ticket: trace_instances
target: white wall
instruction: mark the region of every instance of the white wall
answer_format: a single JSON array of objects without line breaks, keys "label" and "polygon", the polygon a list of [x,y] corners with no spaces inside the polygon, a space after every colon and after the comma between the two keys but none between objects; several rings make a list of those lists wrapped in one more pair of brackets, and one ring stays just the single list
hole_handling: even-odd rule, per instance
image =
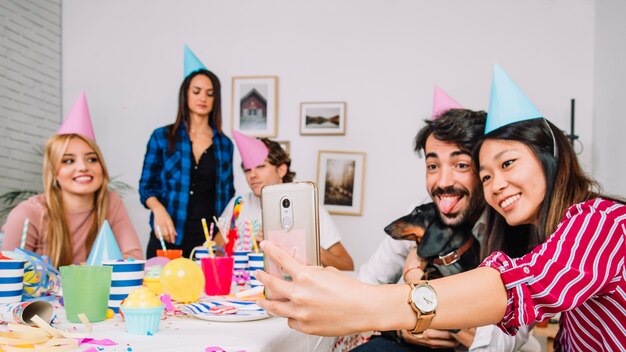
[{"label": "white wall", "polygon": [[[67,112],[80,90],[86,90],[98,141],[104,152],[112,175],[122,175],[122,180],[137,186],[147,139],[154,128],[174,121],[177,91],[182,80],[183,45],[187,43],[208,68],[217,73],[223,84],[225,131],[230,134],[231,77],[246,75],[279,75],[279,129],[277,139],[290,141],[297,179],[316,179],[318,149],[351,150],[368,152],[363,216],[333,216],[344,237],[344,243],[358,265],[364,262],[383,238],[383,226],[426,197],[423,162],[412,151],[412,139],[431,109],[433,85],[438,84],[468,108],[483,109],[487,108],[492,64],[501,63],[543,113],[563,129],[569,129],[569,98],[577,98],[577,130],[585,147],[582,159],[586,165],[591,165],[594,3],[588,0],[520,1],[487,0],[467,1],[354,0],[309,2],[288,0],[230,1],[186,0],[171,2],[108,0],[64,0],[63,5],[63,106]],[[303,101],[346,101],[348,105],[347,134],[340,137],[299,136],[299,103]],[[148,212],[139,205],[137,195],[125,198],[133,220],[142,237],[148,235]],[[237,171],[236,187],[243,191],[248,186]]]},{"label": "white wall", "polygon": [[626,24],[623,19],[626,12],[626,2],[619,0],[596,1],[595,7],[597,19],[596,23],[595,42],[594,135],[594,147],[593,155],[594,175],[602,185],[606,193],[626,196],[626,182],[624,182],[626,173],[626,141],[624,134],[626,130],[626,120],[623,106],[626,99],[626,92],[623,85],[626,80],[626,43],[623,38],[626,31]]}]

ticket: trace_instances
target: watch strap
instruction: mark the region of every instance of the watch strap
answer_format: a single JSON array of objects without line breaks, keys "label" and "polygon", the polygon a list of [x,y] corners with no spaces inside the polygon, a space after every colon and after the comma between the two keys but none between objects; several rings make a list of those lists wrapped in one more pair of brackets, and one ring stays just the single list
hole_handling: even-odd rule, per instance
[{"label": "watch strap", "polygon": [[[416,314],[417,321],[415,326],[413,330],[407,330],[410,334],[417,337],[421,337],[423,331],[427,330],[431,322],[435,315],[435,311],[426,313],[422,313],[417,307],[414,303],[413,298],[413,293],[415,289],[416,285],[412,282],[407,282],[410,288],[408,298],[408,303],[412,309]],[[423,282],[427,284],[429,282]]]}]

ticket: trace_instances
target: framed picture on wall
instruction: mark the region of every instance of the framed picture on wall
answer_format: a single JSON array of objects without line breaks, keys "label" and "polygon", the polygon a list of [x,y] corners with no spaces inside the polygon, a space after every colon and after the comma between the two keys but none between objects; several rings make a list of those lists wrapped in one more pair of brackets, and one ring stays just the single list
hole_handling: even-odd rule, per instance
[{"label": "framed picture on wall", "polygon": [[318,152],[318,172],[317,179],[320,195],[320,201],[330,213],[342,215],[362,215],[364,182],[365,162],[366,154],[362,152],[334,151],[326,151],[322,150]]},{"label": "framed picture on wall", "polygon": [[346,102],[302,102],[300,109],[300,135],[345,135],[346,113]]},{"label": "framed picture on wall", "polygon": [[275,142],[279,143],[283,150],[285,150],[285,152],[290,153],[290,142],[288,141],[277,141]]},{"label": "framed picture on wall", "polygon": [[232,93],[231,112],[232,128],[240,131],[251,136],[260,137],[275,137],[277,133],[278,103],[278,76],[243,76],[241,77],[233,77],[232,82]]}]

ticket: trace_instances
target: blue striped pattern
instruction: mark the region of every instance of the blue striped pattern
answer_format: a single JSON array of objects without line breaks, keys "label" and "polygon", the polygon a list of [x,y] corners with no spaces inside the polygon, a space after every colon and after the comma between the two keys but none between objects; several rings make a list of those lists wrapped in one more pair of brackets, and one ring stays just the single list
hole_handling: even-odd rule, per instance
[{"label": "blue striped pattern", "polygon": [[14,303],[22,301],[23,280],[25,261],[17,260],[0,260],[0,303]]},{"label": "blue striped pattern", "polygon": [[122,265],[114,265],[106,264],[104,265],[109,265],[113,267],[113,273],[130,272],[134,272],[143,271],[144,269],[145,263],[143,263],[129,264],[127,261],[126,264]]},{"label": "blue striped pattern", "polygon": [[4,260],[0,260],[0,270],[13,269],[23,269],[26,262],[22,261]]},{"label": "blue striped pattern", "polygon": [[117,287],[136,286],[141,286],[143,283],[143,279],[139,279],[135,280],[112,280],[111,287]]},{"label": "blue striped pattern", "polygon": [[21,297],[22,289],[20,288],[19,290],[9,291],[0,291],[0,297],[19,297],[19,299],[15,302],[17,302],[21,301]]},{"label": "blue striped pattern", "polygon": [[0,284],[8,284],[21,283],[23,280],[23,276],[19,277],[0,277]]},{"label": "blue striped pattern", "polygon": [[111,286],[108,305],[115,313],[119,313],[119,307],[122,301],[127,297],[129,293],[143,284],[143,276],[145,265],[145,261],[136,261],[138,262],[125,261],[115,262],[111,261],[103,263],[103,265],[112,267]]}]

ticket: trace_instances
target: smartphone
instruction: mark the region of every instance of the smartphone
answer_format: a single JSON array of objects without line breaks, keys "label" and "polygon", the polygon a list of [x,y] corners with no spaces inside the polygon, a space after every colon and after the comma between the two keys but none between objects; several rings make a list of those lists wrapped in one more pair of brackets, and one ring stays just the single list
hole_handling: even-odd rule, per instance
[{"label": "smartphone", "polygon": [[[299,262],[306,265],[321,265],[319,243],[319,216],[318,193],[315,183],[307,181],[264,186],[261,191],[262,223],[264,239],[277,245],[289,253]],[[290,276],[266,256],[265,261],[265,269],[268,273],[282,278],[286,280],[291,280]],[[266,289],[265,294],[269,299],[281,299]]]}]

